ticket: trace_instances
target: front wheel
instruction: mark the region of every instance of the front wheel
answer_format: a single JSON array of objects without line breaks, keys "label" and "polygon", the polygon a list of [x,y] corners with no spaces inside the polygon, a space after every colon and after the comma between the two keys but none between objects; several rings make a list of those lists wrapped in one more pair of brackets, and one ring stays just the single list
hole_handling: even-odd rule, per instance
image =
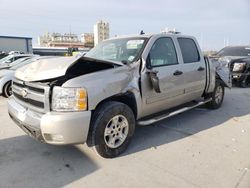
[{"label": "front wheel", "polygon": [[134,133],[135,127],[135,118],[132,110],[125,104],[118,102],[106,102],[95,111],[93,116],[92,123],[88,138],[88,144],[94,147],[98,154],[105,158],[112,158],[116,157],[122,153],[126,150],[129,144]]},{"label": "front wheel", "polygon": [[223,83],[219,80],[217,81],[216,82],[215,88],[213,92],[214,93],[211,93],[209,97],[213,98],[212,99],[211,101],[206,104],[207,108],[212,109],[216,109],[220,108],[222,104],[224,99],[224,95],[225,89]]}]

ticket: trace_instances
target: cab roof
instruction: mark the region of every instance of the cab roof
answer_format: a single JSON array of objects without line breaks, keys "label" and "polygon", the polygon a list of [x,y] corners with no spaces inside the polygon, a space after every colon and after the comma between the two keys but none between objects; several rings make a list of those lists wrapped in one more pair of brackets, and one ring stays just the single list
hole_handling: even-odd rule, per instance
[{"label": "cab roof", "polygon": [[149,34],[137,35],[139,34],[135,35],[123,35],[115,37],[113,37],[107,40],[111,40],[125,38],[150,38],[154,36],[155,37],[160,36],[158,37],[163,36],[174,37],[172,36],[182,37],[193,38],[193,36],[185,35],[181,34],[165,33],[159,33],[157,34]]}]

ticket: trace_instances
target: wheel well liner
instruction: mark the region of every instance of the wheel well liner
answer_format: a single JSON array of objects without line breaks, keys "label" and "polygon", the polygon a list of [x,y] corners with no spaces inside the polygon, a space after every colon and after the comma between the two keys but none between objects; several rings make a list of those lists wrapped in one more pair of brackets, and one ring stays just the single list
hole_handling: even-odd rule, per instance
[{"label": "wheel well liner", "polygon": [[115,101],[123,103],[129,106],[133,112],[135,116],[136,119],[137,115],[137,105],[135,95],[131,92],[125,92],[127,93],[123,93],[115,95],[105,99],[99,103],[98,104],[95,109],[96,109],[103,104],[109,101]]}]

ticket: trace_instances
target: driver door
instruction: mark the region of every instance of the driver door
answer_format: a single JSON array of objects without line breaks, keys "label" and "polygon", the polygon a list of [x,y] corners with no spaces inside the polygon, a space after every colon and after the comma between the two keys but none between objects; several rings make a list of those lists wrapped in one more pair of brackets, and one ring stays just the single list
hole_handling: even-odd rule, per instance
[{"label": "driver door", "polygon": [[[182,98],[184,94],[185,82],[183,75],[182,64],[179,63],[175,45],[171,37],[161,37],[156,40],[152,46],[148,55],[146,65],[147,68],[145,72],[142,72],[141,77],[142,81],[141,85],[142,85],[143,110],[142,114],[145,116],[162,111],[183,103]],[[160,92],[155,90],[150,76],[151,72],[155,73],[158,79]]]}]

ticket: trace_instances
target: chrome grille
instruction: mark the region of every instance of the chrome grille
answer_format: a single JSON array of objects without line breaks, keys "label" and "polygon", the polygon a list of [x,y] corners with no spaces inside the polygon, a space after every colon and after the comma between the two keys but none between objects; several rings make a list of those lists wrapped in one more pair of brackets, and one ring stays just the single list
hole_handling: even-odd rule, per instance
[{"label": "chrome grille", "polygon": [[40,112],[44,112],[49,111],[49,87],[38,83],[26,82],[20,80],[14,79],[12,83],[12,87],[13,95],[17,101],[21,104],[26,107],[34,110]]}]

